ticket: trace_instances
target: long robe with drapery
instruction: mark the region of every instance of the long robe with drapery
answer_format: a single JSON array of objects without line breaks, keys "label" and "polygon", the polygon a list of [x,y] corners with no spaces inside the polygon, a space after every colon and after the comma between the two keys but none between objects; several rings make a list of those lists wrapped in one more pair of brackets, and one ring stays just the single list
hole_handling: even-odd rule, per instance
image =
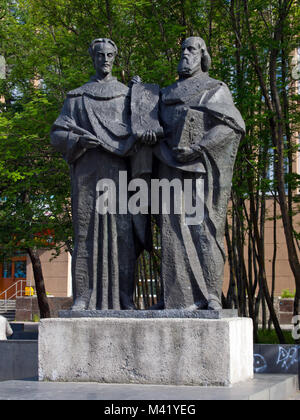
[{"label": "long robe with drapery", "polygon": [[[141,250],[145,245],[139,227],[139,219],[129,214],[119,214],[119,172],[126,171],[130,180],[130,156],[136,147],[137,137],[132,134],[131,123],[131,89],[119,82],[114,77],[104,83],[93,78],[90,82],[68,93],[62,112],[54,124],[51,134],[52,145],[61,153],[70,166],[72,186],[72,211],[74,231],[74,249],[72,260],[73,293],[75,302],[73,309],[77,309],[76,304],[82,309],[98,310],[113,309],[129,309],[134,308],[133,300],[135,269],[136,260]],[[97,201],[100,193],[96,191],[98,182],[104,179],[110,179],[116,186],[116,214],[109,213],[102,215],[97,210]],[[99,148],[86,150],[80,144],[80,137],[86,135],[94,137],[100,142]]]},{"label": "long robe with drapery", "polygon": [[[200,179],[204,184],[204,218],[197,224],[192,225],[187,223],[186,214],[176,214],[173,207],[170,214],[160,214],[160,221],[162,244],[162,277],[164,293],[164,308],[206,308],[208,303],[214,301],[220,306],[221,299],[225,259],[224,238],[227,208],[230,195],[234,164],[240,140],[245,131],[245,126],[239,111],[235,108],[230,91],[225,84],[211,78],[206,73],[201,75],[179,80],[174,84],[162,90],[161,99],[161,116],[166,138],[156,146],[154,151],[157,158],[157,174],[159,179],[173,180],[178,178],[184,186],[184,180],[193,180],[193,200],[196,200],[195,182]],[[178,162],[175,148],[191,146],[200,153],[190,162]],[[184,200],[183,189],[181,199]]]}]

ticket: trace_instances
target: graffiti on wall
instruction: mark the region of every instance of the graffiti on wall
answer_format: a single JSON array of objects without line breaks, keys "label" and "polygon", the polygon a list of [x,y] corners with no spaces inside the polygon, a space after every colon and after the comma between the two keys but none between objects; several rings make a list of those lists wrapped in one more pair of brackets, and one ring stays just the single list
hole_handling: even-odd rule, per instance
[{"label": "graffiti on wall", "polygon": [[259,373],[284,373],[297,374],[299,369],[300,363],[300,346],[294,346],[288,345],[284,346],[278,345],[255,345],[254,356],[254,372],[258,374]]}]

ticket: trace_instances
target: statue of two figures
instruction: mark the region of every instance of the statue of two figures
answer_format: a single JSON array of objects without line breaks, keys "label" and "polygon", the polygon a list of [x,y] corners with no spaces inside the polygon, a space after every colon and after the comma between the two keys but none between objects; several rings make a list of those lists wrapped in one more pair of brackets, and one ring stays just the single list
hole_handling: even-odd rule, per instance
[{"label": "statue of two figures", "polygon": [[[193,37],[183,41],[181,58],[178,68],[179,79],[173,84],[162,90],[156,85],[145,84],[136,76],[127,87],[112,76],[113,64],[118,51],[114,41],[104,38],[93,40],[89,50],[97,73],[88,83],[68,93],[62,112],[54,124],[51,134],[52,143],[70,165],[72,186],[72,206],[74,230],[74,251],[72,261],[72,270],[74,301],[73,310],[134,310],[135,267],[142,250],[151,250],[151,209],[155,208],[161,236],[161,277],[163,293],[162,299],[153,309],[199,309],[222,310],[221,300],[225,259],[224,235],[227,207],[230,195],[233,169],[240,140],[245,131],[243,119],[234,105],[230,91],[225,84],[208,76],[211,60],[203,38]],[[131,211],[127,197],[147,185],[146,204],[141,212]]]}]

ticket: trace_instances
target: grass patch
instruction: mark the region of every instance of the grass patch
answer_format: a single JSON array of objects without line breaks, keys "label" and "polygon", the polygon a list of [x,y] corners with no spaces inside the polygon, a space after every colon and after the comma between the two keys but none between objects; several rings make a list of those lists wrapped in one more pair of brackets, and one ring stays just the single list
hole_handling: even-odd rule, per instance
[{"label": "grass patch", "polygon": [[[264,330],[260,329],[258,332],[258,343],[255,344],[280,344],[277,336],[275,330]],[[285,338],[286,342],[286,344],[295,344],[295,341],[292,336],[292,332],[283,330],[283,334]]]}]

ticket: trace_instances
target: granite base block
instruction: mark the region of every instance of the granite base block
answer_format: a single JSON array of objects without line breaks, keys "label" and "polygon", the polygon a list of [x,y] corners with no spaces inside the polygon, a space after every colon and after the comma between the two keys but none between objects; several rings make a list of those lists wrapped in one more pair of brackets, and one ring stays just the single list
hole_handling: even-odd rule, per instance
[{"label": "granite base block", "polygon": [[75,310],[65,310],[59,311],[59,317],[62,318],[138,318],[142,319],[157,318],[186,318],[209,319],[218,319],[238,317],[238,310],[200,310],[170,309],[166,310],[85,310],[81,311]]},{"label": "granite base block", "polygon": [[159,319],[80,318],[76,319],[47,319],[41,321],[39,339],[39,381],[76,382],[90,382],[124,384],[190,385],[211,386],[228,386],[235,383],[245,381],[253,377],[253,328],[251,319],[241,318],[215,319]]}]

